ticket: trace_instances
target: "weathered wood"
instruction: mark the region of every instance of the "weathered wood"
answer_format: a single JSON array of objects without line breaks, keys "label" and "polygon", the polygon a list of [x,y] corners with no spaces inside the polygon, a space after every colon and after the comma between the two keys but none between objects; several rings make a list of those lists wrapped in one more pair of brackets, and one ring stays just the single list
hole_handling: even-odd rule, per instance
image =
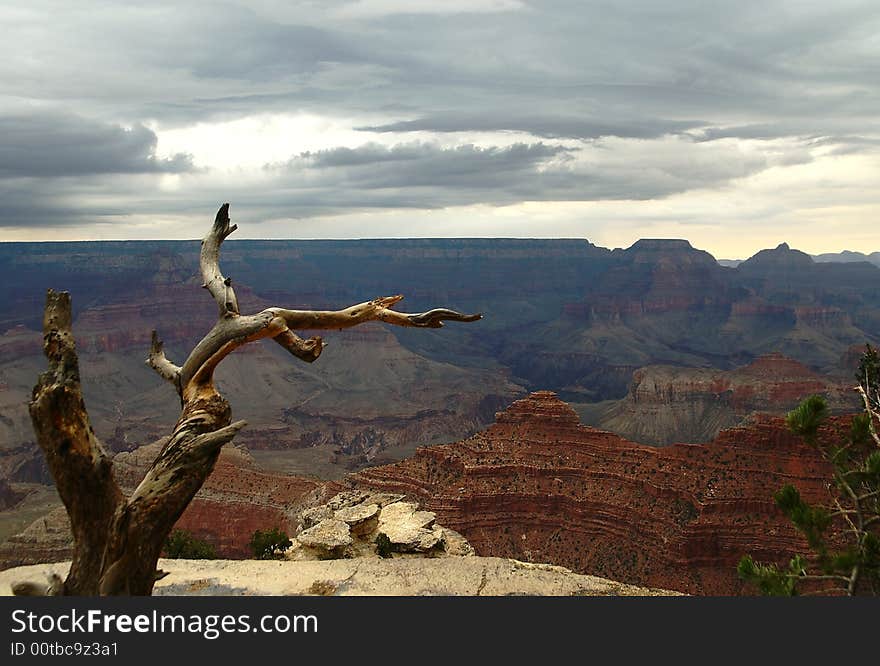
[{"label": "weathered wood", "polygon": [[200,268],[204,285],[218,304],[218,320],[179,367],[166,358],[159,336],[154,330],[147,364],[174,386],[183,404],[181,414],[168,440],[131,497],[125,498],[112,476],[112,463],[92,431],[81,393],[75,348],[71,330],[70,295],[49,290],[44,320],[44,347],[50,369],[40,377],[30,407],[35,432],[70,518],[74,541],[74,561],[64,585],[23,583],[14,588],[22,594],[49,593],[92,595],[150,594],[159,575],[155,568],[167,535],[214,468],[222,446],[233,439],[246,422],[231,423],[231,407],[214,387],[213,374],[218,364],[237,347],[265,338],[272,339],[302,361],[314,362],[326,346],[320,336],[303,340],[292,329],[341,329],[377,320],[398,326],[440,328],[445,320],[466,322],[478,320],[482,315],[465,315],[443,307],[418,314],[401,313],[390,309],[403,298],[399,295],[379,298],[337,311],[305,311],[274,308],[242,317],[230,278],[223,276],[219,262],[221,244],[237,227],[229,223],[229,204],[222,204],[200,249]]},{"label": "weathered wood", "polygon": [[204,288],[208,289],[218,305],[220,317],[235,315],[239,314],[237,299],[231,285],[231,279],[224,278],[219,266],[219,253],[222,242],[237,229],[237,225],[231,225],[228,213],[229,203],[224,203],[217,212],[213,227],[202,241],[200,256],[200,268],[202,275]]},{"label": "weathered wood", "polygon": [[154,369],[159,375],[173,384],[180,394],[180,379],[181,369],[166,358],[163,347],[163,343],[154,329],[151,338],[151,347],[149,356],[146,363]]},{"label": "weathered wood", "polygon": [[116,517],[107,551],[105,574],[101,582],[100,593],[106,595],[135,594],[139,595],[150,594],[156,579],[156,565],[166,537],[212,471],[223,445],[231,440],[245,424],[243,420],[229,425],[231,411],[225,399],[216,393],[206,398],[197,398],[185,404],[184,411],[171,436],[141,482]]},{"label": "weathered wood", "polygon": [[74,595],[93,595],[98,593],[106,538],[115,515],[124,498],[112,474],[112,462],[92,430],[82,395],[75,344],[71,331],[71,303],[69,293],[48,290],[44,318],[44,350],[49,366],[49,370],[41,375],[34,389],[29,409],[38,444],[44,453],[50,472],[70,518],[74,544],[71,569],[63,587],[63,593]]},{"label": "weathered wood", "polygon": [[288,329],[273,337],[273,340],[287,350],[293,355],[302,360],[310,363],[315,361],[320,355],[326,345],[322,338],[317,336],[304,340]]}]

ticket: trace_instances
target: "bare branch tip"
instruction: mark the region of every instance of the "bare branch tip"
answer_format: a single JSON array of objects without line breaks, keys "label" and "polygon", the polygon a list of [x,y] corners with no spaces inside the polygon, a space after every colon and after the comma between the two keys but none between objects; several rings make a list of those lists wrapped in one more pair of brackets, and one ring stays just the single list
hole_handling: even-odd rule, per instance
[{"label": "bare branch tip", "polygon": [[390,308],[405,298],[401,293],[396,295],[376,298],[373,303],[378,307],[386,309]]}]

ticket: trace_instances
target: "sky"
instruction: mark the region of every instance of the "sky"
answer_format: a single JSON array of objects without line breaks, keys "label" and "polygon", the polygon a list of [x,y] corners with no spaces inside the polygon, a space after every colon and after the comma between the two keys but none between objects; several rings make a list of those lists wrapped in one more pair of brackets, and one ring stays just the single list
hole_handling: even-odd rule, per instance
[{"label": "sky", "polygon": [[238,238],[538,237],[586,238],[605,247],[627,247],[640,238],[685,238],[719,258],[742,258],[784,241],[807,252],[880,250],[880,2],[868,1],[692,1],[360,0],[120,3],[108,0],[31,0],[0,7],[0,240],[201,238],[220,203],[230,202]]}]

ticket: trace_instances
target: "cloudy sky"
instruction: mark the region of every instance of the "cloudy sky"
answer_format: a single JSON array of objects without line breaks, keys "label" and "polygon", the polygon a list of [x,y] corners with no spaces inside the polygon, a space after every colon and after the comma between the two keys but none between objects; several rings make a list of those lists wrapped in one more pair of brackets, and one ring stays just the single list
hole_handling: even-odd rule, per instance
[{"label": "cloudy sky", "polygon": [[880,249],[880,6],[876,1],[676,0],[529,1],[525,0],[279,0],[123,3],[107,0],[32,0],[0,6],[0,240],[200,237],[220,202],[230,201],[241,238],[337,238],[433,236],[580,237],[608,247],[625,247],[641,237],[682,237],[722,258],[739,258],[785,240],[807,252]]}]

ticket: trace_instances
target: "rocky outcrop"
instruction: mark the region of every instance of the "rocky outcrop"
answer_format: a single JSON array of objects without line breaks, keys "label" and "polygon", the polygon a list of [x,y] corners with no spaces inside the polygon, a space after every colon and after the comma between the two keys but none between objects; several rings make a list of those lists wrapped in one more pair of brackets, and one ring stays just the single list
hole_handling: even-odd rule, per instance
[{"label": "rocky outcrop", "polygon": [[824,460],[788,432],[780,418],[762,416],[748,426],[723,431],[711,444],[677,445],[659,449],[635,444],[617,435],[581,425],[575,412],[552,393],[542,390],[512,404],[489,429],[458,443],[419,449],[413,458],[392,465],[368,469],[350,477],[346,483],[364,490],[401,493],[415,498],[445,524],[464,535],[479,554],[548,562],[634,584],[661,587],[699,594],[737,594],[744,590],[734,568],[745,552],[765,561],[786,561],[794,552],[807,552],[806,544],[774,504],[772,494],[785,483],[795,484],[808,500],[826,497],[825,485],[831,474]]},{"label": "rocky outcrop", "polygon": [[473,549],[460,534],[436,524],[434,512],[420,510],[417,502],[403,501],[403,494],[371,493],[354,490],[337,494],[324,504],[308,508],[301,513],[299,528],[285,557],[296,560],[349,558],[379,555],[383,557],[414,556],[473,556]]},{"label": "rocky outcrop", "polygon": [[[380,533],[389,537],[389,551],[395,555],[412,554],[436,556],[472,554],[473,550],[461,535],[435,524],[435,514],[418,510],[417,504],[401,501],[404,496],[384,493],[342,493],[316,506],[324,487],[318,480],[269,473],[256,468],[247,451],[240,447],[225,447],[213,472],[175,525],[212,544],[220,557],[251,558],[250,539],[255,531],[277,527],[295,537],[287,557],[298,560],[364,556],[377,553],[376,539]],[[0,544],[0,569],[19,565],[62,560],[70,556],[72,543],[66,511],[62,507],[35,521],[21,533]],[[130,491],[140,481],[163,441],[117,456],[113,459],[116,476],[123,488]],[[4,500],[3,484],[0,480],[0,501]]]},{"label": "rocky outcrop", "polygon": [[[154,596],[225,595],[430,596],[667,596],[675,593],[663,590],[642,588],[596,577],[576,574],[562,567],[527,563],[507,559],[478,557],[450,558],[437,559],[413,558],[340,560],[285,562],[209,560],[159,560],[159,567],[169,574],[157,582],[153,592]],[[0,596],[10,595],[12,584],[22,581],[42,581],[52,574],[65,575],[70,564],[63,563],[22,567],[0,572]]]},{"label": "rocky outcrop", "polygon": [[690,443],[705,442],[715,437],[721,430],[745,423],[755,413],[768,413],[782,415],[794,408],[802,399],[815,394],[824,395],[832,410],[840,412],[858,410],[857,396],[847,382],[821,377],[801,364],[778,353],[762,355],[749,364],[732,371],[670,366],[649,366],[634,372],[628,396],[600,415],[592,423],[638,442],[661,446],[677,442]]}]

